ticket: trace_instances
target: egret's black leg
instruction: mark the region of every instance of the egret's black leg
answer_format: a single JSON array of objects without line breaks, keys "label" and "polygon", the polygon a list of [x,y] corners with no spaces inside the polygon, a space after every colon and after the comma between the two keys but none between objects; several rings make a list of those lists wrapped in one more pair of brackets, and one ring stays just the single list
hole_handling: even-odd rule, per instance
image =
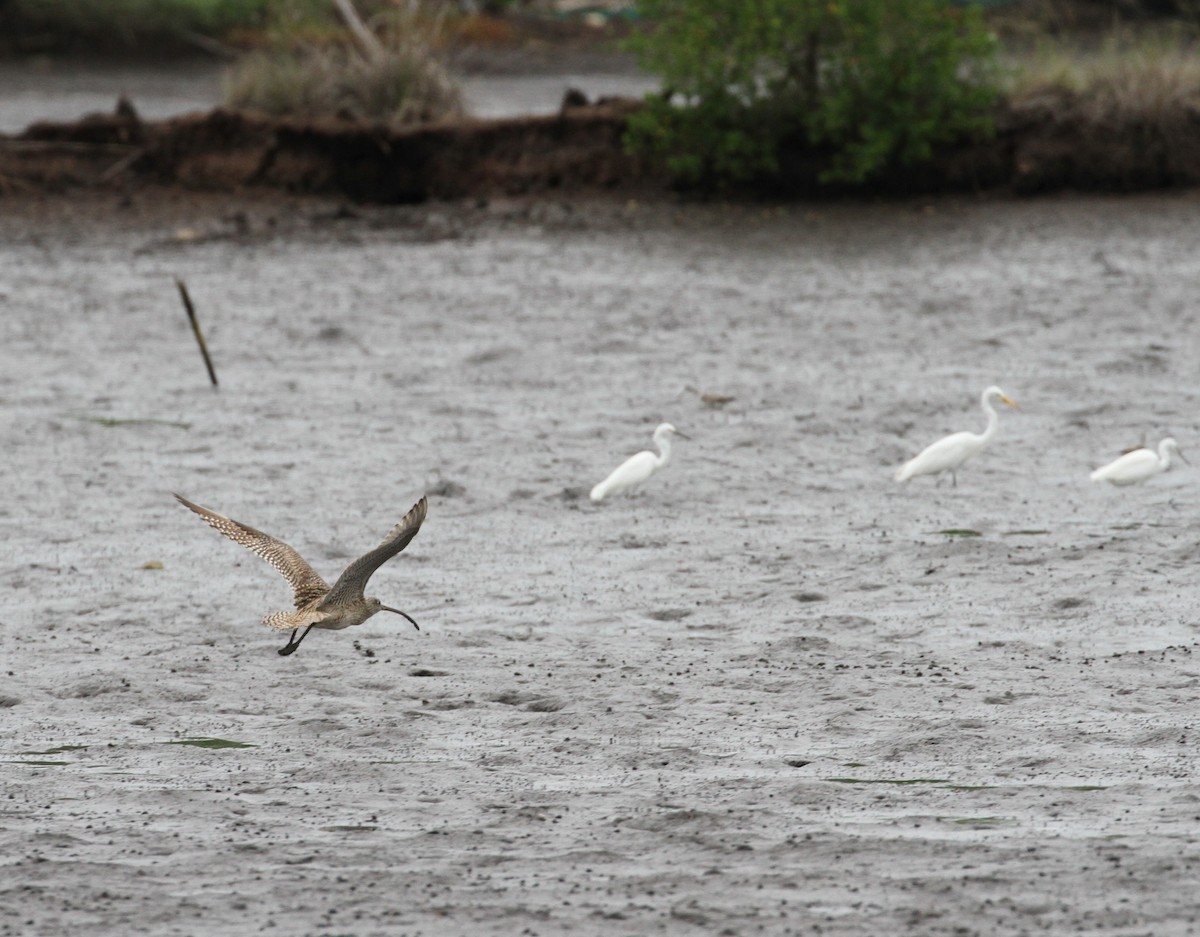
[{"label": "egret's black leg", "polygon": [[277,652],[282,656],[287,656],[293,653],[299,646],[308,633],[314,626],[310,624],[301,635],[299,639],[295,639],[296,630],[293,630],[288,643]]},{"label": "egret's black leg", "polygon": [[952,475],[953,487],[957,488],[957,481],[956,472],[952,470],[951,475]]}]

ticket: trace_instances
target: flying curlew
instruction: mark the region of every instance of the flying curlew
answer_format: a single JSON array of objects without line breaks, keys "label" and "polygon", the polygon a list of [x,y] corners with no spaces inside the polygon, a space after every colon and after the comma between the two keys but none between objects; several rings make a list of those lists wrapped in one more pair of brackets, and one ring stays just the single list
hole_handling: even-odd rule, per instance
[{"label": "flying curlew", "polygon": [[[427,499],[422,497],[376,548],[353,561],[331,588],[291,546],[256,529],[218,514],[175,494],[179,502],[200,516],[212,527],[265,560],[285,577],[294,589],[295,610],[271,614],[263,618],[262,623],[273,629],[291,631],[288,643],[277,652],[284,657],[294,652],[312,628],[339,630],[361,624],[380,611],[394,612],[406,618],[419,630],[417,623],[405,612],[382,605],[379,599],[365,596],[364,589],[370,577],[385,562],[403,550],[418,532],[427,512]],[[297,640],[296,633],[301,628],[305,629]]]}]

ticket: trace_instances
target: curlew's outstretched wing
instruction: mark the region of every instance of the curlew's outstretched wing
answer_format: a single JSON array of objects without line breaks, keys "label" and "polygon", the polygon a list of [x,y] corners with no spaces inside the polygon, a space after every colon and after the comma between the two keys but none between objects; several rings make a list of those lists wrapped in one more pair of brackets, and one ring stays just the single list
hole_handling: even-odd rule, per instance
[{"label": "curlew's outstretched wing", "polygon": [[352,562],[337,580],[322,605],[327,606],[363,596],[363,591],[370,577],[383,563],[403,550],[417,533],[426,516],[428,500],[423,496],[375,549]]},{"label": "curlew's outstretched wing", "polygon": [[176,500],[200,516],[211,526],[235,542],[245,547],[266,561],[283,575],[293,587],[295,606],[299,609],[329,592],[329,586],[291,546],[256,529],[218,514],[175,494]]}]

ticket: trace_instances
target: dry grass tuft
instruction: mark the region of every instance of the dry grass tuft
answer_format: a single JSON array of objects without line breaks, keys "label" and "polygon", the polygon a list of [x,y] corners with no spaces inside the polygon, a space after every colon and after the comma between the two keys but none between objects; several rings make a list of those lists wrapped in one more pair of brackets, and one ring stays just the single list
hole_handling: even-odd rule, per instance
[{"label": "dry grass tuft", "polygon": [[1038,132],[1025,135],[1016,152],[1017,186],[1026,192],[1068,185],[1133,190],[1164,186],[1197,184],[1200,161],[1200,60],[1183,34],[1143,33],[1129,35],[1113,34],[1091,45],[1059,43],[1016,60],[1008,96],[1018,120],[1029,120]]},{"label": "dry grass tuft", "polygon": [[373,55],[349,40],[328,44],[277,42],[274,48],[249,54],[225,77],[225,102],[232,107],[261,111],[278,116],[327,117],[356,120],[375,120],[399,125],[430,122],[461,115],[461,97],[455,84],[430,49],[436,46],[440,24],[406,17],[393,21],[381,36],[382,52]]},{"label": "dry grass tuft", "polygon": [[1091,49],[1061,43],[1040,48],[1017,62],[1008,96],[1016,106],[1047,98],[1069,101],[1085,116],[1109,122],[1152,124],[1176,120],[1200,105],[1200,57],[1193,44],[1173,34],[1112,35]]}]

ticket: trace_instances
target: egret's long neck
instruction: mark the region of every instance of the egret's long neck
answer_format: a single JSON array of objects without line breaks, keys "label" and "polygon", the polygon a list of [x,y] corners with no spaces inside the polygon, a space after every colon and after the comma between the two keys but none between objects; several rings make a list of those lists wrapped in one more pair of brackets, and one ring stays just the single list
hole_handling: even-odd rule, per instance
[{"label": "egret's long neck", "polygon": [[1160,472],[1165,471],[1169,468],[1171,460],[1171,446],[1164,441],[1160,445],[1158,451],[1158,469]]},{"label": "egret's long neck", "polygon": [[979,439],[981,444],[987,444],[993,437],[998,427],[998,414],[991,404],[989,396],[985,394],[981,399],[981,405],[987,417],[987,423],[984,432],[980,434]]},{"label": "egret's long neck", "polygon": [[671,443],[669,433],[655,434],[654,440],[659,450],[659,454],[656,465],[656,469],[662,469],[669,463],[671,455]]}]

